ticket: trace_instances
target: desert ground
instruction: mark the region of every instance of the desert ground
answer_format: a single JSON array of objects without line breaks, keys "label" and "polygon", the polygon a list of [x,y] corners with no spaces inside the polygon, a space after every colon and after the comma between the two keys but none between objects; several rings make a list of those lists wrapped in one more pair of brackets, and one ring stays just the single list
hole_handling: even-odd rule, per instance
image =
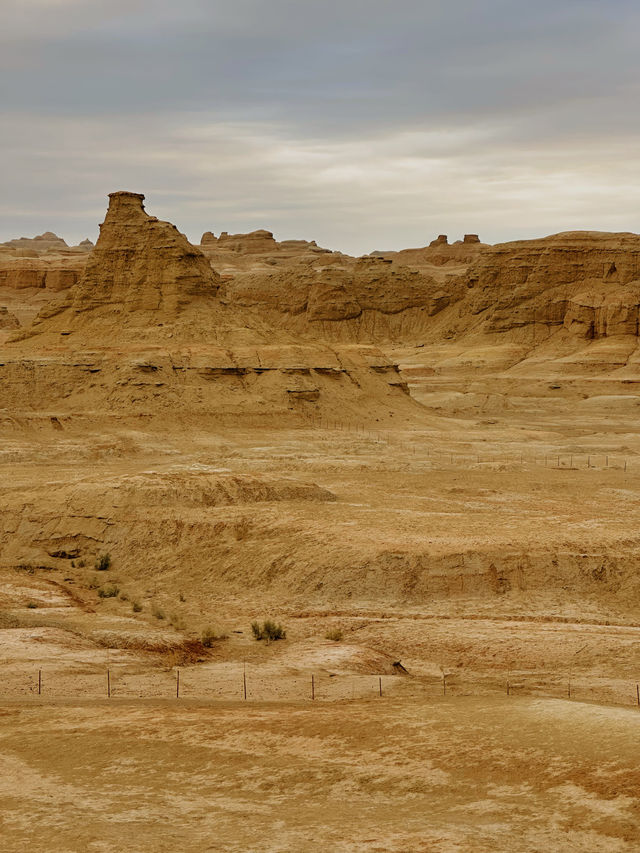
[{"label": "desert ground", "polygon": [[[637,334],[639,237],[574,233],[492,247],[474,238],[355,260],[302,241],[276,242],[271,234],[204,236],[200,247],[143,212],[141,195],[117,193],[95,246],[61,247],[54,234],[0,249],[0,429],[0,804],[1,849],[42,853],[193,851],[417,851],[491,853],[544,850],[631,853],[640,849],[640,780],[637,769],[640,726],[640,457]],[[285,639],[256,641],[250,625],[268,619],[283,624]]]}]

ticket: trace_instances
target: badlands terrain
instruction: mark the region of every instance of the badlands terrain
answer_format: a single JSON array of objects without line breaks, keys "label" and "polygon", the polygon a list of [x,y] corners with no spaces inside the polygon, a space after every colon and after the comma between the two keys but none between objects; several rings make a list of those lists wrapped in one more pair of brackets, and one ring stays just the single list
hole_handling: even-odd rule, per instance
[{"label": "badlands terrain", "polygon": [[[174,226],[147,214],[139,193],[112,193],[98,242],[71,247],[53,233],[0,243],[0,837],[3,852],[244,851],[436,851],[442,853],[565,851],[632,853],[640,849],[640,571],[638,564],[640,505],[640,235],[573,232],[490,247],[473,235],[354,258],[299,239],[276,241],[270,232],[206,234],[193,246]],[[255,641],[250,625],[267,618],[284,625],[286,639]]]}]

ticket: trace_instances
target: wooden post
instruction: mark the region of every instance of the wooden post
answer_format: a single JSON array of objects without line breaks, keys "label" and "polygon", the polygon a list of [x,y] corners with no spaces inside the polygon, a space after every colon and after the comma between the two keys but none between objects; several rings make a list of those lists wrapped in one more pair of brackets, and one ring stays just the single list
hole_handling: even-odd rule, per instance
[{"label": "wooden post", "polygon": [[110,678],[110,671],[111,670],[107,669],[107,697],[109,698],[111,697]]},{"label": "wooden post", "polygon": [[[379,696],[382,697],[382,680],[380,676],[379,679]],[[640,702],[639,703],[640,705]]]},{"label": "wooden post", "polygon": [[506,691],[508,697],[510,694],[510,685],[509,680],[507,680],[506,685]]},{"label": "wooden post", "polygon": [[446,695],[446,676],[443,671],[443,695]]},{"label": "wooden post", "polygon": [[640,685],[638,684],[636,684],[637,702],[637,704],[640,708]]},{"label": "wooden post", "polygon": [[311,694],[312,702],[315,698],[315,687],[314,676],[312,673],[311,678]]},{"label": "wooden post", "polygon": [[176,698],[179,699],[180,685],[180,672],[178,668],[176,671]]},{"label": "wooden post", "polygon": [[246,661],[244,661],[243,664],[243,691],[244,699],[246,702],[247,696],[247,692],[246,671]]},{"label": "wooden post", "polygon": [[39,668],[38,673],[38,695],[41,695],[42,689],[42,672]]}]

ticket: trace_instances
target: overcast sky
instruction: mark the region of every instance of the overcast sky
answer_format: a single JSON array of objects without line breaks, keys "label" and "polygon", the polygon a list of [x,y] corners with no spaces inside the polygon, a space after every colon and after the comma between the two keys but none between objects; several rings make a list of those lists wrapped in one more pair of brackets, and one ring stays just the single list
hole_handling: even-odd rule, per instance
[{"label": "overcast sky", "polygon": [[640,231],[640,2],[631,0],[304,0],[0,0],[0,240],[54,230],[70,242],[96,236],[110,190],[127,189],[145,193],[148,212],[173,222],[194,241],[206,230],[235,232],[269,227],[278,239],[305,238],[352,253],[424,245],[440,232],[456,239],[471,231],[490,243],[575,229]]}]

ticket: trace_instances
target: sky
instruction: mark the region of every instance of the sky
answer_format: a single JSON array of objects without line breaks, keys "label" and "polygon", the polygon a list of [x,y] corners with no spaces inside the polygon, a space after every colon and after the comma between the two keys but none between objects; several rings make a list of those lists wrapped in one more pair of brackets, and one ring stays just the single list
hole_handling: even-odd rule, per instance
[{"label": "sky", "polygon": [[640,231],[640,61],[640,2],[631,0],[263,0],[0,0],[0,241],[53,230],[72,243],[97,236],[110,192],[123,189],[145,193],[147,211],[170,221],[197,243],[204,230],[242,232],[267,227],[280,239],[302,238],[355,254],[422,245],[444,232],[454,241],[471,232],[492,243],[574,229]]}]

